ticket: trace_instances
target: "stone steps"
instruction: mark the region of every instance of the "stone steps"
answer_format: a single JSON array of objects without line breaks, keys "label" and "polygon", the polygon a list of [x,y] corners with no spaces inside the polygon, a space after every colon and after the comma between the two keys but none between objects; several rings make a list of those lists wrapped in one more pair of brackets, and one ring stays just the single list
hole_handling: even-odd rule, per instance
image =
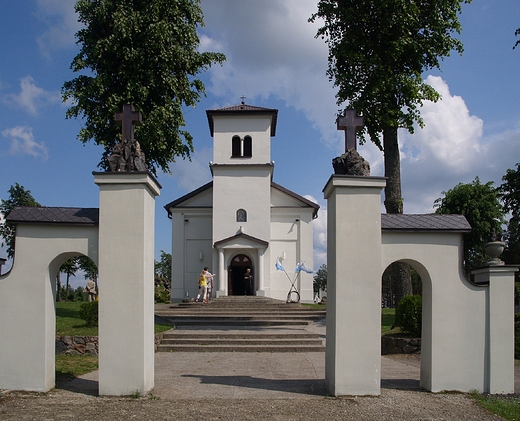
[{"label": "stone steps", "polygon": [[277,333],[258,333],[245,330],[239,333],[225,333],[227,332],[215,333],[210,331],[204,332],[197,331],[192,333],[174,330],[176,331],[166,332],[157,349],[160,352],[324,352],[325,348],[322,343],[322,341],[317,334],[285,331]]},{"label": "stone steps", "polygon": [[173,323],[176,329],[165,333],[157,348],[158,352],[324,352],[325,348],[318,334],[305,332],[304,328],[314,321],[324,318],[327,313],[303,307],[298,304],[290,304],[264,297],[224,297],[218,298],[205,305],[198,303],[185,303],[174,305],[164,305],[156,308],[156,316]]}]

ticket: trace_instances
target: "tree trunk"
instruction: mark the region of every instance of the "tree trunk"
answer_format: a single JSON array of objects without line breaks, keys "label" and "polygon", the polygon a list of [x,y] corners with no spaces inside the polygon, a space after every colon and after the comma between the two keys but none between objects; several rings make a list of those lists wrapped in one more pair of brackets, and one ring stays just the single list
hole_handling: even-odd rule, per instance
[{"label": "tree trunk", "polygon": [[388,127],[383,130],[384,161],[385,171],[385,177],[387,177],[387,182],[385,188],[385,201],[384,201],[386,212],[390,214],[394,213],[401,214],[403,213],[403,202],[401,190],[400,163],[400,159],[397,132],[397,127]]},{"label": "tree trunk", "polygon": [[61,283],[60,276],[60,272],[58,272],[56,276],[56,281],[57,289],[56,300],[57,302],[61,301],[60,295],[61,289]]},{"label": "tree trunk", "polygon": [[[385,201],[384,201],[386,212],[390,214],[395,213],[403,214],[403,202],[401,189],[400,160],[398,140],[398,132],[397,127],[386,127],[383,131],[384,163],[385,167],[385,177],[387,177],[387,183],[385,189]],[[401,299],[405,296],[413,294],[410,270],[409,264],[400,262],[392,263],[390,268],[396,307]]]},{"label": "tree trunk", "polygon": [[69,287],[70,275],[71,274],[67,273],[66,284],[66,288],[65,301],[68,301],[69,291]]}]

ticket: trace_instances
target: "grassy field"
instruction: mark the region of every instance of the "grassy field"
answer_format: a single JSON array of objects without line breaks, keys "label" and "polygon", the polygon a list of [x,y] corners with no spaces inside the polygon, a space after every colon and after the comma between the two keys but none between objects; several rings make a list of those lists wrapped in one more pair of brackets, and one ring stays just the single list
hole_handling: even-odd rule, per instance
[{"label": "grassy field", "polygon": [[503,396],[497,395],[484,395],[477,392],[471,392],[470,396],[476,400],[480,406],[507,420],[514,421],[520,420],[520,398],[518,397]]},{"label": "grassy field", "polygon": [[[80,307],[83,302],[58,302],[56,305],[56,336],[98,336],[98,328],[96,327],[90,328],[86,326],[86,322],[78,316]],[[155,333],[163,332],[170,329],[170,326],[155,325]]]},{"label": "grassy field", "polygon": [[[85,321],[79,317],[79,313],[80,307],[83,302],[58,302],[56,305],[56,336],[98,336],[98,327],[87,327]],[[98,369],[98,357],[87,355],[56,355],[56,362],[55,371],[57,380],[73,378]],[[170,326],[155,325],[155,333],[162,332],[170,329]]]}]

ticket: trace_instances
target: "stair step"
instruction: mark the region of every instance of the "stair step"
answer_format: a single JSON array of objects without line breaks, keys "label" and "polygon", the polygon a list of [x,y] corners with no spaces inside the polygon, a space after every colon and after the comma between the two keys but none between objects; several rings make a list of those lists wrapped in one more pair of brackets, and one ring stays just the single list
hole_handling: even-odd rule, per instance
[{"label": "stair step", "polygon": [[161,345],[158,346],[158,352],[324,352],[326,348],[322,345],[295,345],[297,346],[283,345],[279,346],[273,345],[256,345],[252,346],[242,345],[237,346],[233,345],[210,345],[206,346],[194,345]]},{"label": "stair step", "polygon": [[325,348],[318,334],[303,331],[303,328],[326,316],[326,310],[316,310],[293,303],[289,303],[264,297],[217,297],[207,305],[192,302],[158,307],[155,315],[171,322],[180,330],[174,330],[164,333],[157,350],[161,352],[324,352]]},{"label": "stair step", "polygon": [[163,339],[160,344],[165,346],[172,345],[196,345],[200,346],[221,345],[231,346],[254,345],[272,345],[276,346],[287,345],[316,345],[318,346],[323,345],[321,339],[242,339],[205,339],[201,338],[197,339],[182,339]]},{"label": "stair step", "polygon": [[320,337],[316,333],[293,332],[289,332],[285,331],[281,333],[258,333],[247,331],[239,333],[215,333],[210,331],[204,332],[198,331],[195,333],[184,331],[168,331],[163,334],[164,339],[176,338],[183,339],[214,339],[218,338],[225,339],[283,339],[289,337],[297,339],[315,339]]},{"label": "stair step", "polygon": [[246,320],[232,319],[216,319],[212,320],[204,319],[191,319],[181,320],[174,318],[166,318],[172,321],[177,326],[198,326],[207,327],[210,322],[212,327],[219,326],[249,326],[253,327],[260,326],[305,326],[311,323],[307,320],[296,320],[290,319],[286,320],[272,319],[273,320],[265,319]]}]

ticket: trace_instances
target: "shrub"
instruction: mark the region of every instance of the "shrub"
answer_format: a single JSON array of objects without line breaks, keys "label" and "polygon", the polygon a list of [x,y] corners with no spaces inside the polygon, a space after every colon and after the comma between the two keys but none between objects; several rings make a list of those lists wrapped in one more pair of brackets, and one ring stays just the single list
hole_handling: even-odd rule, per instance
[{"label": "shrub", "polygon": [[79,314],[80,318],[85,319],[87,327],[98,327],[98,301],[93,301],[84,303],[80,306]]},{"label": "shrub", "polygon": [[410,295],[404,297],[399,303],[396,309],[395,324],[400,327],[405,331],[410,333],[413,337],[421,337],[422,315],[422,297],[419,295]]},{"label": "shrub", "polygon": [[155,303],[170,303],[170,291],[162,284],[160,284],[155,286],[155,290],[154,295],[155,299]]}]

